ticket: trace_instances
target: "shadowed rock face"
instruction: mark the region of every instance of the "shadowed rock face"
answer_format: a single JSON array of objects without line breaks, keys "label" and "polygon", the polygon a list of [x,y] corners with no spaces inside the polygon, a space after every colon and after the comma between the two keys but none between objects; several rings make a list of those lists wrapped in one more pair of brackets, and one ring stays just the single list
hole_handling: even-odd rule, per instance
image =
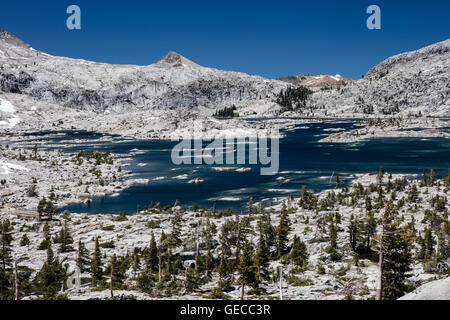
[{"label": "shadowed rock face", "polygon": [[21,94],[23,90],[30,86],[31,82],[35,80],[32,76],[24,72],[20,72],[19,74],[3,74],[0,78],[0,89],[2,92],[11,93]]}]

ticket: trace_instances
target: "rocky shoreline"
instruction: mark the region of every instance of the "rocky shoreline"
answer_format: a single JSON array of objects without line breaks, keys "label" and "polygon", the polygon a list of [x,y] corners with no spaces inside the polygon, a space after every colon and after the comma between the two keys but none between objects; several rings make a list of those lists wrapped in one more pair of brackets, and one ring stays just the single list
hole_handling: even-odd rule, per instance
[{"label": "rocky shoreline", "polygon": [[418,138],[450,138],[450,131],[445,131],[442,129],[448,129],[450,124],[447,120],[431,118],[411,118],[405,119],[385,118],[383,119],[375,120],[359,124],[361,128],[334,133],[318,141],[320,142],[327,143],[349,143],[372,139],[381,138],[417,137]]},{"label": "rocky shoreline", "polygon": [[[441,129],[449,127],[448,119],[444,118],[410,117],[403,117],[361,114],[357,113],[347,113],[328,115],[322,109],[308,115],[292,112],[279,113],[279,106],[274,106],[268,112],[260,113],[248,111],[238,118],[224,119],[216,119],[210,115],[184,110],[168,110],[134,111],[123,114],[110,112],[100,113],[76,110],[49,103],[41,106],[42,102],[36,101],[26,103],[33,104],[33,109],[19,109],[13,115],[19,118],[20,122],[9,128],[2,128],[3,133],[8,135],[14,141],[23,135],[42,131],[57,132],[64,130],[82,130],[96,132],[106,135],[115,135],[127,139],[163,140],[178,139],[200,135],[205,139],[211,139],[217,137],[243,137],[258,136],[283,137],[286,130],[291,130],[296,126],[325,121],[354,119],[359,122],[361,129],[332,133],[319,141],[324,142],[354,142],[366,139],[386,137],[403,137],[407,136],[428,138],[433,137],[449,137],[450,133]],[[22,104],[29,98],[8,94],[4,96],[14,105]]]},{"label": "rocky shoreline", "polygon": [[5,212],[36,216],[38,203],[44,197],[53,201],[56,206],[61,207],[70,204],[83,202],[87,203],[94,197],[115,194],[134,184],[145,183],[142,179],[131,179],[132,172],[121,168],[128,164],[125,160],[109,152],[75,153],[68,153],[55,150],[39,150],[37,143],[35,148],[22,148],[15,145],[9,146],[0,145],[0,178],[2,182],[0,188],[1,210]]},{"label": "rocky shoreline", "polygon": [[[309,257],[307,268],[298,274],[293,264],[284,264],[283,296],[287,299],[344,299],[350,296],[354,299],[373,299],[375,293],[377,277],[377,259],[361,258],[356,262],[349,247],[347,230],[353,216],[365,217],[366,205],[358,200],[354,205],[349,202],[351,197],[350,190],[344,189],[325,190],[317,194],[320,203],[329,198],[331,193],[345,195],[342,202],[333,208],[305,209],[300,198],[285,198],[278,204],[263,210],[270,213],[271,221],[275,225],[279,222],[281,210],[287,210],[291,223],[290,242],[296,235],[306,243]],[[171,254],[178,255],[184,261],[190,261],[195,254],[196,238],[195,231],[198,226],[202,230],[212,223],[218,231],[227,222],[235,219],[233,215],[225,214],[218,216],[211,211],[186,209],[180,205],[171,208],[147,207],[138,213],[128,216],[106,215],[70,214],[56,216],[55,220],[48,222],[51,237],[58,235],[63,227],[69,229],[75,245],[80,240],[91,253],[94,249],[95,239],[100,239],[100,244],[109,244],[101,247],[102,260],[106,262],[114,255],[121,256],[129,256],[147,249],[153,233],[158,240],[163,232],[170,233],[173,227],[173,219],[178,213],[180,229],[181,244],[172,250]],[[14,236],[12,256],[24,267],[29,268],[33,275],[41,268],[46,259],[46,251],[38,248],[44,237],[42,231],[43,225],[12,214],[4,213],[1,219],[8,219],[13,226]],[[408,197],[412,185],[418,186],[418,199],[415,204],[407,202],[399,210],[405,223],[413,221],[416,232],[421,235],[427,224],[423,222],[428,210],[433,208],[430,200],[438,195],[448,200],[448,187],[444,187],[442,181],[436,182],[435,186],[420,186],[420,180],[409,180],[403,191],[396,192],[396,202]],[[210,299],[209,294],[217,284],[218,278],[214,275],[211,280],[192,292],[185,293],[179,292],[168,293],[163,289],[146,293],[137,288],[135,272],[130,269],[126,272],[125,289],[117,289],[114,296],[129,299]],[[82,281],[77,283],[75,275],[70,277],[70,283],[63,292],[70,299],[110,299],[110,291],[106,289],[94,288],[86,282],[90,275],[83,272],[80,276]],[[328,244],[327,232],[321,230],[319,226],[323,218],[332,212],[339,213],[337,245],[342,255],[338,262],[331,259],[326,252]],[[438,273],[424,269],[424,265],[415,259],[409,283],[415,286],[443,277]],[[277,299],[279,294],[278,280],[261,283],[264,293],[253,297],[249,292],[249,298],[266,299]],[[371,187],[377,184],[377,175],[369,174],[362,174],[354,181],[352,190]],[[69,271],[76,271],[77,251],[59,253],[59,257],[66,265]],[[231,299],[238,299],[240,294],[240,286],[233,286],[225,295]],[[386,175],[384,179],[384,186],[407,177],[401,175]],[[253,214],[247,217],[252,228],[256,228],[260,215],[256,209]],[[273,260],[268,267],[273,273],[280,265],[279,261]],[[219,259],[220,247],[216,247],[212,252],[213,259]],[[21,244],[21,239],[25,233],[30,243],[26,245]],[[183,284],[183,273],[179,273],[174,277]],[[212,234],[214,241],[219,241],[219,232]],[[59,244],[52,244],[53,251],[58,252]],[[257,245],[257,236],[251,236],[253,244]],[[380,216],[376,209],[375,214],[377,220]],[[376,192],[371,196],[376,202]],[[36,296],[29,296],[24,299],[36,298]],[[201,255],[206,254],[202,246]],[[418,248],[415,243],[414,250]]]}]

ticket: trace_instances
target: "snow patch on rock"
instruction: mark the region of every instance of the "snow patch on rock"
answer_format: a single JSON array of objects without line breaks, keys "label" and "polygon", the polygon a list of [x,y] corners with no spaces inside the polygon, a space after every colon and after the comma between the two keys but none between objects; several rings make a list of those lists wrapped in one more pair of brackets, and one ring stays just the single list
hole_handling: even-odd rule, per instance
[{"label": "snow patch on rock", "polygon": [[5,174],[10,174],[14,171],[24,171],[29,172],[30,170],[20,165],[15,164],[7,162],[4,160],[0,159],[0,175]]}]

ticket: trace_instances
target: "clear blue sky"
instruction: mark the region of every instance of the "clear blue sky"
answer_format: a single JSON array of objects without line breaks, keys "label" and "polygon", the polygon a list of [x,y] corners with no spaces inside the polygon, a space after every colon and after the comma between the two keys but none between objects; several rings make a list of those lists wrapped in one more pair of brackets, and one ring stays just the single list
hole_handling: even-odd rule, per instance
[{"label": "clear blue sky", "polygon": [[[363,0],[307,1],[260,1],[231,0],[223,1],[179,1],[175,0],[141,1],[132,0],[122,1],[77,0],[35,1],[2,1],[0,9],[0,28],[11,32],[37,49],[56,55],[112,63],[147,65],[157,61],[169,51],[175,51],[204,66],[256,74],[272,78],[300,73],[309,74],[339,74],[353,78],[359,78],[373,66],[391,55],[415,49],[450,38],[450,0],[417,1],[413,0],[367,1]],[[79,32],[66,29],[66,7],[72,4],[80,5],[82,13],[82,28]],[[371,3],[381,7],[381,30],[367,30],[366,25],[366,9]]]}]

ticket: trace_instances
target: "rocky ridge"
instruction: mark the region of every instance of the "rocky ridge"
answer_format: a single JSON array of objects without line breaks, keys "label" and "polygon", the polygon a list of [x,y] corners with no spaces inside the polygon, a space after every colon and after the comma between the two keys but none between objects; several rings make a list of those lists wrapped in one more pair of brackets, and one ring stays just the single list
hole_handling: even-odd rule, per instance
[{"label": "rocky ridge", "polygon": [[387,115],[406,116],[450,116],[450,39],[417,50],[397,55],[385,60],[368,71],[362,79],[355,81],[342,88],[335,90],[321,90],[313,94],[308,102],[308,106],[325,110],[329,116],[341,114]]},{"label": "rocky ridge", "polygon": [[[141,138],[159,139],[182,135],[192,126],[192,121],[196,119],[203,121],[208,135],[211,128],[216,132],[245,131],[253,135],[260,131],[274,128],[273,123],[266,118],[279,118],[286,122],[277,124],[276,128],[282,128],[293,124],[288,118],[303,117],[313,118],[334,117],[372,118],[381,117],[418,117],[423,116],[450,117],[449,82],[450,40],[446,40],[418,50],[397,55],[387,59],[373,68],[360,80],[351,81],[340,76],[318,75],[287,77],[284,81],[267,79],[242,73],[226,71],[203,67],[174,52],[170,52],[161,60],[148,66],[116,65],[52,56],[34,49],[10,33],[2,30],[0,38],[0,98],[16,107],[14,114],[0,110],[0,129],[8,131],[79,129],[93,130]],[[277,94],[282,90],[301,84],[314,89],[302,110],[285,111],[275,102]],[[215,111],[234,105],[238,108],[239,118],[216,121],[212,116]],[[259,118],[259,124],[247,122],[246,118]],[[435,131],[425,134],[433,137]],[[401,131],[395,130],[394,135]]]},{"label": "rocky ridge", "polygon": [[238,106],[247,105],[250,101],[271,99],[274,94],[287,86],[284,82],[266,79],[237,72],[224,71],[202,67],[172,51],[161,60],[148,66],[116,65],[52,56],[21,44],[11,34],[3,32],[6,36],[0,37],[0,90],[5,93],[24,94],[36,99],[75,109],[88,110],[100,113],[107,111],[116,112],[126,112],[144,110],[162,109],[166,110],[184,108],[196,111],[202,108],[216,109],[234,104]]}]

